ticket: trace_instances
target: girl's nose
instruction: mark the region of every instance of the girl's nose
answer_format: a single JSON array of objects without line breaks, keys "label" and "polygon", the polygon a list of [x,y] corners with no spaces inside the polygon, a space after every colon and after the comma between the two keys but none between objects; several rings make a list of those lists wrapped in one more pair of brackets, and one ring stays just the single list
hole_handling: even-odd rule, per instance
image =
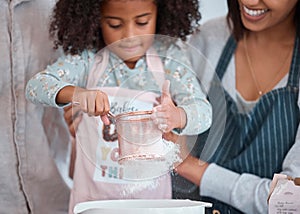
[{"label": "girl's nose", "polygon": [[135,29],[133,25],[134,24],[128,24],[124,29],[123,36],[124,40],[126,37],[126,39],[136,36]]}]

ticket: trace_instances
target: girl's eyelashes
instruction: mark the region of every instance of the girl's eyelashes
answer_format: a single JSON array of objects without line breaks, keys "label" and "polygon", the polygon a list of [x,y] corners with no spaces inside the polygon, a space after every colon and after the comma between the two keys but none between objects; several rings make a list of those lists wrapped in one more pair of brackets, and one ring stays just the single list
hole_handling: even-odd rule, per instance
[{"label": "girl's eyelashes", "polygon": [[110,28],[117,29],[121,27],[121,24],[116,25],[108,24]]},{"label": "girl's eyelashes", "polygon": [[[109,27],[115,29],[117,29],[122,27],[122,24],[109,24],[108,22]],[[146,21],[148,22],[136,22],[136,25],[140,26],[144,26],[148,24],[150,22]]]},{"label": "girl's eyelashes", "polygon": [[[129,24],[130,24],[131,21],[127,21],[123,20],[120,18],[116,18],[112,16],[107,16],[102,19],[102,23],[106,24],[109,28],[113,29],[117,29],[121,28],[126,25]],[[142,27],[147,25],[150,23],[151,17],[150,15],[146,14],[147,15],[143,15],[132,20],[137,27]]]},{"label": "girl's eyelashes", "polygon": [[122,21],[118,19],[108,18],[107,18],[103,20],[104,21],[102,22],[110,28],[116,29],[121,27],[122,25]]},{"label": "girl's eyelashes", "polygon": [[148,16],[140,17],[139,18],[135,20],[136,24],[140,26],[144,26],[148,24],[151,18],[151,16],[147,15]]},{"label": "girl's eyelashes", "polygon": [[136,24],[140,26],[144,26],[148,24],[148,22],[137,22]]}]

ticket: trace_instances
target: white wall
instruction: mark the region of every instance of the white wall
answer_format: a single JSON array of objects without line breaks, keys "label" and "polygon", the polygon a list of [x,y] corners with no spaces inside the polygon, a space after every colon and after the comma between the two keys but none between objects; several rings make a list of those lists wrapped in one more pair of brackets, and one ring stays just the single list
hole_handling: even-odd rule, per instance
[{"label": "white wall", "polygon": [[227,11],[227,1],[225,0],[199,0],[200,10],[202,17],[201,22],[199,23],[203,23],[209,19],[220,16],[225,15],[226,15]]}]

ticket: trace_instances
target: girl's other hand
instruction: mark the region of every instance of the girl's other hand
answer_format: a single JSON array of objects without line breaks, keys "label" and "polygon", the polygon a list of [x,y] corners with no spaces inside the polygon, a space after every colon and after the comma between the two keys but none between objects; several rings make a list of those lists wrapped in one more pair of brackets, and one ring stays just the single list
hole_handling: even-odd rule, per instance
[{"label": "girl's other hand", "polygon": [[182,108],[175,106],[175,105],[172,99],[169,91],[170,85],[170,81],[166,80],[163,85],[162,92],[161,100],[161,104],[153,108],[153,112],[151,116],[151,117],[158,126],[159,129],[166,133],[169,132],[175,128],[184,128],[186,124],[186,116],[185,112]]}]

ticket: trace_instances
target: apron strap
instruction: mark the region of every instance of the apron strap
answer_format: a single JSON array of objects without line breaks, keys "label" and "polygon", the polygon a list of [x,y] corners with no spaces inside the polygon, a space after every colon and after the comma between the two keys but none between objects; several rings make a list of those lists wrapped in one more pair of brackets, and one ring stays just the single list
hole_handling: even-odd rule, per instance
[{"label": "apron strap", "polygon": [[292,87],[297,88],[299,87],[300,71],[300,43],[299,39],[300,40],[299,36],[297,36],[295,42],[293,55],[292,62],[291,66],[290,71],[288,82],[288,85]]},{"label": "apron strap", "polygon": [[224,47],[218,63],[216,68],[216,72],[219,77],[220,81],[221,80],[224,74],[227,69],[229,63],[236,48],[236,42],[232,34],[228,39],[226,44],[225,47]]},{"label": "apron strap", "polygon": [[161,90],[162,90],[162,86],[164,82],[165,78],[164,74],[164,70],[163,66],[162,61],[158,55],[156,51],[153,47],[150,47],[147,52],[146,55],[146,61],[150,71],[153,73],[154,78],[155,78],[160,89]]},{"label": "apron strap", "polygon": [[94,61],[94,63],[90,72],[89,73],[87,83],[87,88],[95,88],[100,78],[103,74],[108,64],[109,58],[109,51],[106,49],[108,48],[105,48],[95,54]]}]

